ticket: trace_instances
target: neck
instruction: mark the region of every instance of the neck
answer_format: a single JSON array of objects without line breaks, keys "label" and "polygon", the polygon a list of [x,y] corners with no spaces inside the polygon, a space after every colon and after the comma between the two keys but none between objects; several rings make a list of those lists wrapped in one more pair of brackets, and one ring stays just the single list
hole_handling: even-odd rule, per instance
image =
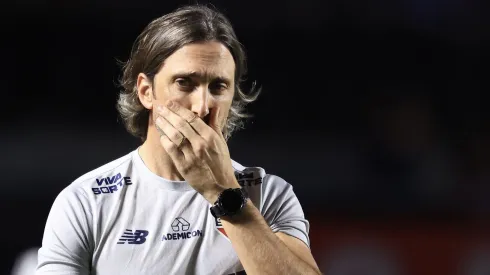
[{"label": "neck", "polygon": [[139,154],[145,164],[151,172],[167,180],[180,181],[184,180],[176,168],[172,160],[163,147],[160,142],[160,134],[152,124],[148,127],[147,139],[139,149]]}]

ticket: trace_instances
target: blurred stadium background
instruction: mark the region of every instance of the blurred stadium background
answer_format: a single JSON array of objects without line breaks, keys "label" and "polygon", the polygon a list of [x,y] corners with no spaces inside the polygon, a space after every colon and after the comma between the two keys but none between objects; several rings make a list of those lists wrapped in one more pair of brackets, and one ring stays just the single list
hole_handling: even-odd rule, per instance
[{"label": "blurred stadium background", "polygon": [[[211,2],[229,17],[248,53],[249,71],[247,86],[255,79],[264,89],[262,96],[249,110],[256,116],[247,123],[247,129],[236,134],[229,143],[233,158],[245,165],[257,165],[284,178],[292,184],[311,223],[312,252],[326,275],[454,274],[461,275],[490,275],[490,140],[488,99],[490,53],[489,4],[475,0],[430,0],[224,1]],[[0,141],[2,236],[1,274],[29,274],[28,257],[41,242],[45,220],[55,196],[75,178],[134,149],[139,142],[127,134],[118,120],[115,106],[118,90],[115,84],[120,74],[116,60],[125,60],[136,37],[149,21],[189,1],[110,0],[90,1],[51,1],[25,0],[0,3],[1,25],[2,97]]]}]

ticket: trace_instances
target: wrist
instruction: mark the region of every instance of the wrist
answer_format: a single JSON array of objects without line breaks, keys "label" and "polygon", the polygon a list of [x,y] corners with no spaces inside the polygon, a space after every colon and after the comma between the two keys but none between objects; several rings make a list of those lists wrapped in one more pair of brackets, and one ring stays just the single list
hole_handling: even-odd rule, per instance
[{"label": "wrist", "polygon": [[222,185],[220,184],[216,184],[211,188],[201,193],[201,194],[210,204],[214,205],[218,199],[220,194],[225,190],[231,188],[241,188],[241,187],[235,177],[232,178],[232,179],[227,182],[227,183]]},{"label": "wrist", "polygon": [[218,199],[220,194],[225,190],[228,188],[226,188],[221,186],[217,186],[213,188],[212,189],[202,193],[201,195],[211,204],[213,205]]},{"label": "wrist", "polygon": [[253,216],[253,211],[257,209],[256,208],[250,199],[247,199],[242,209],[238,214],[231,216],[224,216],[220,217],[221,221],[222,221],[235,224],[247,223],[246,222],[250,221]]}]

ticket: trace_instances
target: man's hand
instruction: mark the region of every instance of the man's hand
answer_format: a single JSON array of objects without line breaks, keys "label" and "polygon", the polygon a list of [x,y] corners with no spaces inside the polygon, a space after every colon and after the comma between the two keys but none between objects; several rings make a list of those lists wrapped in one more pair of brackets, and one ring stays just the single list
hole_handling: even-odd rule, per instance
[{"label": "man's hand", "polygon": [[161,144],[172,159],[177,169],[184,179],[198,192],[213,205],[216,200],[220,192],[228,188],[238,188],[240,187],[235,177],[226,141],[221,131],[221,121],[225,121],[220,116],[220,109],[215,107],[210,115],[209,126],[193,112],[181,106],[177,102],[168,101],[165,107],[161,105],[157,107],[156,125],[162,134],[160,140]]},{"label": "man's hand", "polygon": [[[221,131],[221,123],[223,119],[218,108],[213,109],[210,117],[209,126],[192,112],[174,102],[170,102],[165,106],[159,106],[156,124],[162,134],[159,140],[172,159],[179,172],[190,185],[212,204],[216,201],[219,194],[223,189],[240,187],[235,177],[227,145]],[[309,249],[305,244],[291,236],[275,235],[257,208],[249,200],[243,209],[241,215],[232,218],[222,217],[223,226],[240,260],[248,274],[320,274]]]}]

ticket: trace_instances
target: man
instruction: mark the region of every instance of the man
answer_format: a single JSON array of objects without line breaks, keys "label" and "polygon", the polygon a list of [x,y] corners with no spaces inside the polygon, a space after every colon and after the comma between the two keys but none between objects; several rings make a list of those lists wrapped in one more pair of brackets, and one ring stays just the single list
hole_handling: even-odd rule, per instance
[{"label": "man", "polygon": [[320,274],[310,251],[308,235],[309,225],[291,186],[279,177],[267,174],[262,168],[246,168],[230,159],[226,140],[240,124],[244,104],[254,100],[254,95],[243,93],[239,88],[245,69],[244,53],[229,22],[223,15],[204,6],[187,6],[151,22],[139,37],[125,66],[122,81],[123,90],[118,101],[118,109],[129,132],[143,140],[143,144],[136,150],[79,178],[58,195],[49,214],[39,255],[38,274],[246,274]]}]

